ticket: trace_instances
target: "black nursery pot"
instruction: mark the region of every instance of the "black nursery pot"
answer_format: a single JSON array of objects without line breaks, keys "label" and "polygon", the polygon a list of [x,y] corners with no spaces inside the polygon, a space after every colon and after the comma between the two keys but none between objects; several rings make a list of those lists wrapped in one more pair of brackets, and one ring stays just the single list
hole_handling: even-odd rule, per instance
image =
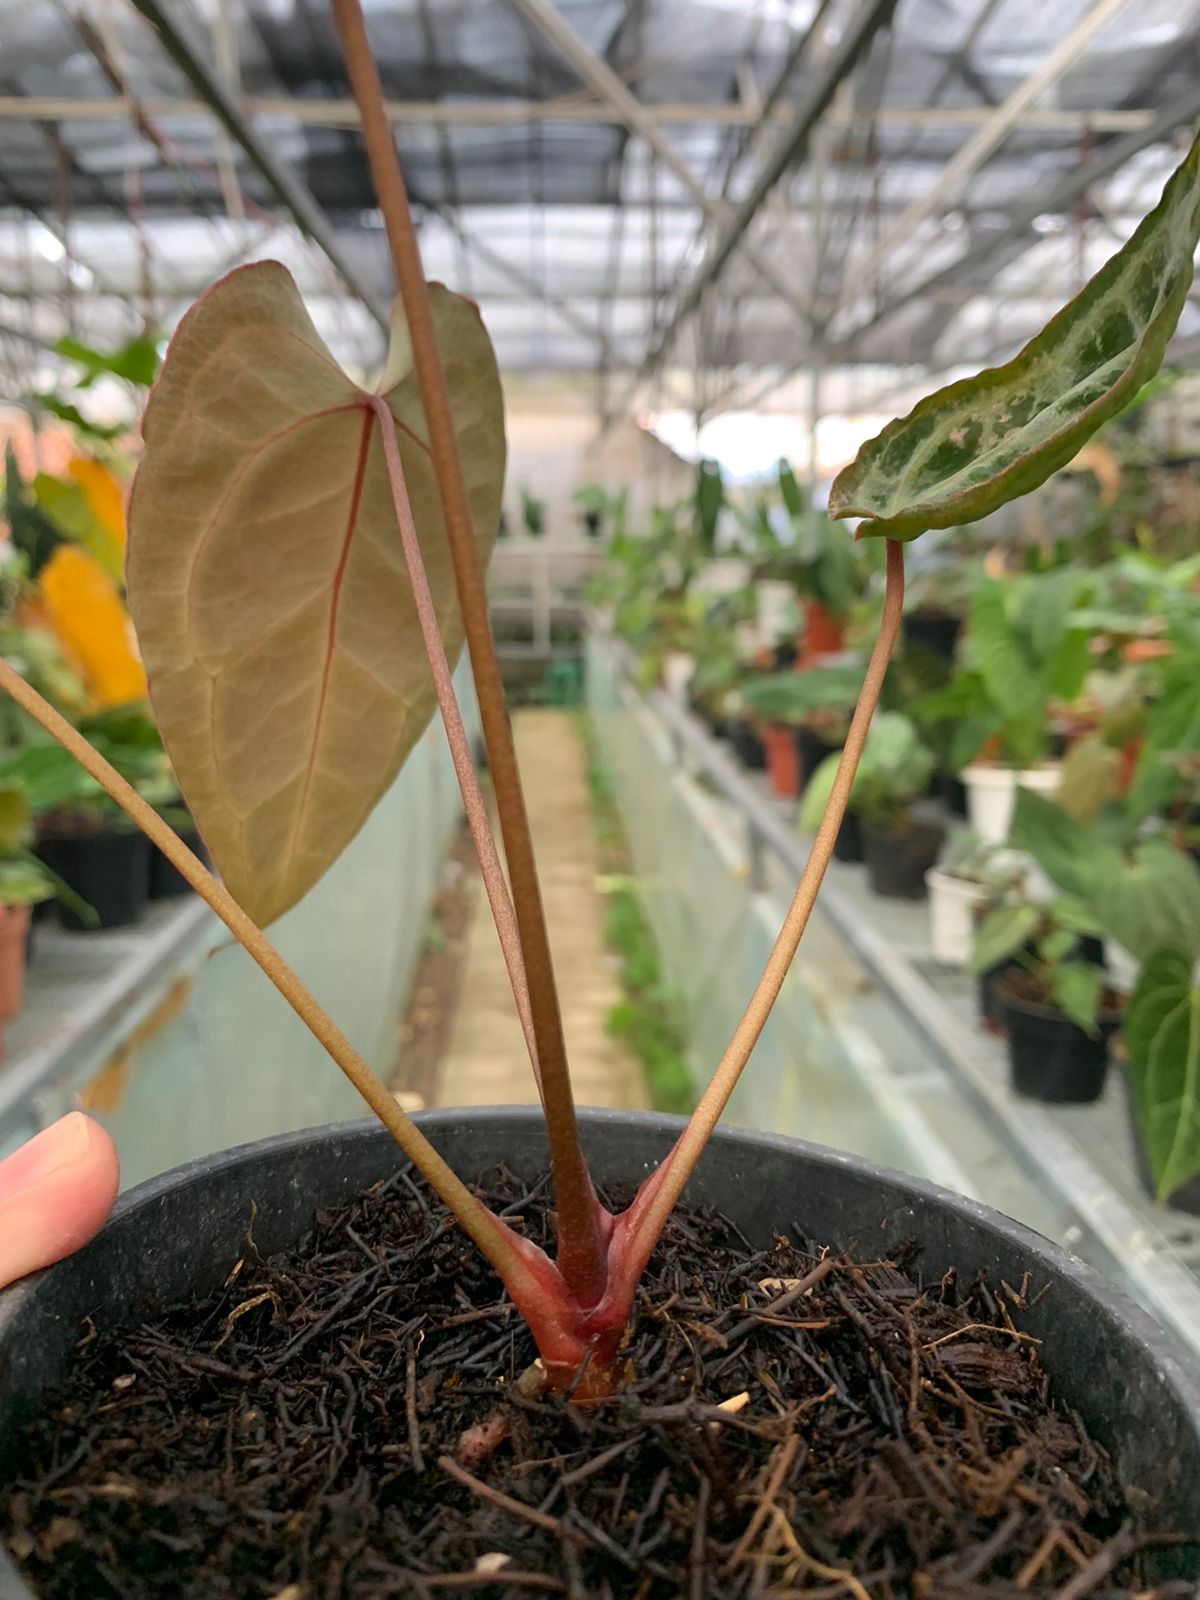
[{"label": "black nursery pot", "polygon": [[764,744],[748,718],[740,718],[732,726],[732,742],[736,753],[743,766],[750,771],[765,771],[766,761]]},{"label": "black nursery pot", "polygon": [[949,613],[934,609],[905,613],[901,625],[903,642],[913,649],[921,649],[949,664],[954,664],[957,643],[962,625],[962,619]]},{"label": "black nursery pot", "polygon": [[96,912],[98,923],[85,922],[65,904],[58,906],[62,926],[74,931],[115,928],[135,923],[144,912],[149,896],[152,846],[140,831],[130,828],[106,827],[99,830],[57,834],[41,839],[36,850],[43,863]]},{"label": "black nursery pot", "polygon": [[828,742],[820,734],[805,726],[801,725],[795,729],[795,741],[800,770],[801,787],[807,784],[826,757],[837,752],[841,747]]},{"label": "black nursery pot", "polygon": [[[722,1128],[710,1143],[689,1186],[689,1199],[723,1210],[756,1249],[794,1228],[836,1249],[857,1248],[875,1259],[915,1238],[923,1245],[922,1272],[933,1281],[953,1266],[967,1281],[982,1268],[993,1282],[1020,1283],[1026,1272],[1040,1289],[1023,1326],[1037,1340],[1057,1398],[1079,1412],[1089,1430],[1114,1456],[1126,1486],[1152,1495],[1166,1524],[1189,1532],[1200,1526],[1200,1375],[1181,1361],[1175,1345],[1148,1317],[1087,1267],[1036,1234],[977,1203],[839,1152],[744,1130]],[[85,1316],[101,1332],[218,1286],[244,1250],[247,1224],[253,1216],[255,1245],[264,1255],[294,1244],[308,1229],[315,1210],[337,1204],[396,1170],[401,1158],[389,1136],[372,1121],[284,1136],[203,1160],[146,1183],[126,1196],[99,1238],[73,1258],[0,1296],[0,1476],[12,1467],[21,1429],[38,1414],[69,1367]],[[472,1112],[469,1122],[460,1109],[422,1114],[416,1119],[452,1168],[470,1180],[503,1164],[527,1182],[544,1173],[548,1156],[540,1116],[524,1107]],[[589,1111],[579,1117],[584,1146],[599,1185],[636,1182],[665,1155],[684,1125],[682,1118]],[[0,1545],[0,1600],[33,1600],[32,1594]],[[1164,1551],[1160,1577],[1200,1577],[1200,1552]]]},{"label": "black nursery pot", "polygon": [[[164,853],[155,846],[151,845],[149,880],[149,899],[153,901],[180,897],[193,892],[191,886]],[[179,838],[202,859],[206,859],[203,844],[197,831],[193,828],[179,831]]]},{"label": "black nursery pot", "polygon": [[881,897],[919,900],[926,896],[925,874],[936,862],[945,838],[945,830],[935,824],[914,821],[905,830],[895,831],[865,821],[861,824],[863,851],[872,890]]},{"label": "black nursery pot", "polygon": [[834,858],[844,863],[851,864],[861,863],[864,859],[861,821],[856,814],[846,811],[834,843],[833,852]]},{"label": "black nursery pot", "polygon": [[1096,1034],[1089,1034],[1056,1008],[1013,996],[1000,982],[996,992],[1003,1025],[1007,1033],[1012,1083],[1017,1094],[1048,1103],[1085,1104],[1097,1100],[1103,1091],[1109,1066],[1109,1040],[1121,1022],[1119,1012],[1100,1016]]}]

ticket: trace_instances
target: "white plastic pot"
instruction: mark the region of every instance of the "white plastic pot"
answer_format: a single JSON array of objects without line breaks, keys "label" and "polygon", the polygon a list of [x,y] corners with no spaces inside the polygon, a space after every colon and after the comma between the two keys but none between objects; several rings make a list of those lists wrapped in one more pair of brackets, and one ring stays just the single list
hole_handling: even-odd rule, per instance
[{"label": "white plastic pot", "polygon": [[695,657],[689,653],[671,650],[664,653],[662,665],[662,678],[664,688],[669,695],[681,702],[685,701],[687,688],[695,668]]},{"label": "white plastic pot", "polygon": [[1131,993],[1136,984],[1140,966],[1138,961],[1121,945],[1110,939],[1105,939],[1103,944],[1105,964],[1109,978],[1114,989],[1126,995]]},{"label": "white plastic pot", "polygon": [[997,764],[973,763],[963,770],[961,777],[967,791],[968,818],[973,832],[984,842],[999,845],[1007,842],[1019,786],[1052,798],[1056,794],[1060,781],[1061,767],[1058,762],[1031,769],[1018,769]]},{"label": "white plastic pot", "polygon": [[941,868],[933,867],[924,876],[929,892],[931,950],[937,960],[948,965],[964,966],[970,957],[974,932],[972,908],[986,899],[989,891],[984,884],[959,877]]},{"label": "white plastic pot", "polygon": [[781,580],[762,579],[755,583],[757,635],[760,646],[770,646],[797,628],[795,588],[789,583]]}]

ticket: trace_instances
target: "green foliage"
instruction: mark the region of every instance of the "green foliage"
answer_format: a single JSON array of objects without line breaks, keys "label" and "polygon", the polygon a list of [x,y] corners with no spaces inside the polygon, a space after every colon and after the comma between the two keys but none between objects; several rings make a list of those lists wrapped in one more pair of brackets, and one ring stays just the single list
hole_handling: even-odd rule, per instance
[{"label": "green foliage", "polygon": [[128,430],[125,424],[102,425],[87,419],[75,404],[49,392],[41,392],[32,397],[38,407],[69,425],[80,435],[104,444],[110,443]]},{"label": "green foliage", "polygon": [[[851,791],[847,809],[883,827],[898,827],[905,821],[911,802],[926,791],[934,766],[934,756],[921,739],[912,721],[899,712],[877,712],[872,722]],[[826,757],[806,784],[798,816],[801,827],[816,832],[827,808],[841,752]]]},{"label": "green foliage", "polygon": [[922,400],[907,418],[889,424],[836,479],[829,499],[833,516],[866,518],[861,534],[909,541],[927,530],[977,520],[1037,486],[1072,459],[1098,428],[1128,405],[1157,370],[1191,285],[1200,233],[1200,142],[1199,138],[1169,182],[1158,206],[1141,224],[1131,239],[1013,361],[953,384]]},{"label": "green foliage", "polygon": [[703,551],[709,556],[715,553],[718,521],[725,502],[725,491],[720,467],[717,461],[707,459],[700,461],[697,471],[694,506],[697,538]]},{"label": "green foliage", "polygon": [[102,352],[73,337],[65,336],[56,342],[55,348],[59,355],[79,365],[82,371],[74,380],[74,388],[87,389],[103,376],[115,377],[147,390],[155,382],[160,362],[158,347],[154,341],[143,336],[134,337],[113,352]]},{"label": "green foliage", "polygon": [[4,515],[9,527],[11,540],[15,550],[23,557],[30,577],[35,579],[58,546],[66,542],[66,536],[35,502],[31,491],[23,482],[13,447],[10,441],[5,450]]},{"label": "green foliage", "polygon": [[609,776],[598,750],[589,722],[580,723],[587,752],[587,771],[607,892],[604,928],[606,942],[621,961],[620,980],[624,995],[610,1011],[606,1026],[611,1036],[622,1040],[641,1063],[654,1107],[661,1111],[689,1113],[696,1100],[686,1056],[684,1021],[681,1000],[664,980],[656,944],[629,871],[629,855]]},{"label": "green foliage", "polygon": [[1200,1173],[1200,988],[1195,985],[1194,962],[1179,950],[1163,948],[1145,961],[1129,1004],[1124,1031],[1129,1060],[1128,1071],[1136,1116],[1158,1200],[1165,1204],[1176,1190]]},{"label": "green foliage", "polygon": [[532,537],[541,537],[545,531],[545,502],[535,496],[526,489],[522,489],[521,496],[523,524],[526,532]]},{"label": "green foliage", "polygon": [[1044,904],[1017,897],[992,906],[977,930],[967,970],[977,975],[1009,962],[1028,969],[1040,984],[1048,1001],[1088,1034],[1095,1031],[1106,983],[1104,971],[1096,964],[1079,958],[1080,938],[1097,935],[1098,927],[1084,904],[1066,897]]},{"label": "green foliage", "polygon": [[773,721],[796,724],[815,711],[849,711],[855,703],[861,688],[862,667],[815,667],[805,671],[795,671],[748,679],[741,687],[743,702],[750,711]]}]

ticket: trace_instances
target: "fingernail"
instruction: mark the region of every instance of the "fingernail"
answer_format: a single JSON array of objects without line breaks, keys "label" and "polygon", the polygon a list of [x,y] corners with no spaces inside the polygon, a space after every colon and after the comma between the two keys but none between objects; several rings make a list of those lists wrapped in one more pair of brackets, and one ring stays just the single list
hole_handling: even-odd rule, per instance
[{"label": "fingernail", "polygon": [[92,1145],[92,1124],[82,1112],[72,1112],[41,1132],[0,1165],[0,1197],[18,1186],[22,1188],[40,1183],[73,1167],[88,1158]]}]

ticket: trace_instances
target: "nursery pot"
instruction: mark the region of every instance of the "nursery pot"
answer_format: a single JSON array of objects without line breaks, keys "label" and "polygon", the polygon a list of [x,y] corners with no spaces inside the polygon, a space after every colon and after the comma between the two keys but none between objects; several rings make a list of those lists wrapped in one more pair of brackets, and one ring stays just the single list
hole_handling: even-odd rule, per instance
[{"label": "nursery pot", "polygon": [[862,825],[863,848],[871,889],[882,897],[915,900],[924,898],[926,874],[936,860],[945,838],[945,830],[935,824],[915,822],[900,830],[892,830],[863,820]]},{"label": "nursery pot", "polygon": [[753,723],[747,717],[740,717],[732,723],[731,736],[735,752],[742,765],[749,771],[761,771],[765,769],[766,762],[765,747],[761,738]]},{"label": "nursery pot", "polygon": [[[179,897],[192,892],[191,886],[169,859],[157,846],[152,845],[149,878],[149,898],[153,901]],[[203,860],[207,858],[198,832],[193,828],[180,831],[179,836],[183,843]]]},{"label": "nursery pot", "polygon": [[805,625],[803,641],[803,663],[809,664],[828,656],[839,653],[844,647],[845,625],[841,620],[834,617],[821,602],[806,597],[803,602]]},{"label": "nursery pot", "polygon": [[958,638],[962,628],[962,620],[953,614],[935,609],[912,611],[903,615],[901,625],[902,638],[908,647],[923,650],[950,665],[954,663]]},{"label": "nursery pot", "polygon": [[930,938],[932,953],[938,961],[949,965],[962,966],[969,960],[973,943],[974,925],[973,908],[990,897],[991,891],[981,883],[960,877],[936,866],[926,872],[925,881],[929,891],[930,913]]},{"label": "nursery pot", "polygon": [[25,971],[31,925],[31,907],[27,904],[0,906],[0,1023],[18,1015],[22,1008]]},{"label": "nursery pot", "polygon": [[[1127,1487],[1151,1494],[1166,1525],[1190,1532],[1200,1525],[1200,1375],[1181,1360],[1177,1347],[1147,1316],[1091,1270],[1033,1232],[978,1203],[841,1153],[746,1130],[723,1128],[712,1139],[688,1188],[690,1201],[716,1207],[741,1229],[752,1249],[767,1247],[777,1233],[796,1229],[836,1250],[854,1248],[875,1260],[915,1239],[922,1245],[921,1274],[933,1283],[952,1267],[966,1283],[984,1269],[993,1284],[1020,1284],[1027,1273],[1039,1291],[1021,1325],[1038,1346],[1058,1401],[1074,1409],[1113,1458]],[[244,1253],[251,1218],[256,1251],[264,1257],[301,1239],[317,1209],[334,1206],[402,1167],[391,1138],[372,1122],[287,1135],[212,1157],[153,1180],[122,1198],[111,1224],[81,1253],[0,1298],[0,1479],[8,1476],[20,1447],[19,1430],[43,1409],[70,1364],[85,1319],[100,1333],[219,1286]],[[421,1114],[416,1120],[451,1166],[469,1182],[502,1164],[528,1183],[543,1175],[548,1157],[540,1114],[515,1107],[464,1114],[458,1109]],[[599,1186],[635,1183],[666,1154],[685,1124],[677,1117],[586,1111],[579,1117],[582,1141]],[[1200,1552],[1178,1549],[1161,1553],[1161,1576],[1200,1576]],[[0,1598],[34,1599],[0,1541]]]},{"label": "nursery pot", "polygon": [[841,747],[825,740],[821,735],[805,725],[800,725],[795,730],[795,742],[799,766],[799,785],[801,789],[810,781],[819,766],[826,757],[837,752]]},{"label": "nursery pot", "polygon": [[851,864],[861,863],[864,859],[861,821],[856,814],[846,811],[834,842],[833,851],[834,858],[844,863]]},{"label": "nursery pot", "polygon": [[773,723],[766,726],[763,737],[766,755],[766,767],[773,791],[779,796],[794,798],[800,793],[800,767],[794,729],[786,725]]},{"label": "nursery pot", "polygon": [[960,777],[954,773],[942,772],[937,775],[934,781],[934,794],[952,816],[965,819],[968,814],[968,801],[966,788]]},{"label": "nursery pot", "polygon": [[1003,765],[979,762],[967,766],[960,775],[966,787],[968,816],[972,830],[986,843],[1003,844],[1008,838],[1018,787],[1029,789],[1053,799],[1060,780],[1060,767],[1056,764],[1027,769],[1018,769]]},{"label": "nursery pot", "polygon": [[1001,978],[996,993],[1007,1033],[1012,1085],[1017,1094],[1048,1103],[1085,1104],[1097,1100],[1103,1091],[1108,1069],[1109,1039],[1120,1024],[1120,1012],[1101,1014],[1095,1034],[1089,1034],[1057,1008],[1015,996]]},{"label": "nursery pot", "polygon": [[149,891],[151,844],[139,830],[107,825],[97,830],[55,833],[38,841],[38,855],[97,915],[98,923],[87,923],[65,904],[58,908],[63,927],[76,931],[100,930],[134,924],[146,907]]}]

